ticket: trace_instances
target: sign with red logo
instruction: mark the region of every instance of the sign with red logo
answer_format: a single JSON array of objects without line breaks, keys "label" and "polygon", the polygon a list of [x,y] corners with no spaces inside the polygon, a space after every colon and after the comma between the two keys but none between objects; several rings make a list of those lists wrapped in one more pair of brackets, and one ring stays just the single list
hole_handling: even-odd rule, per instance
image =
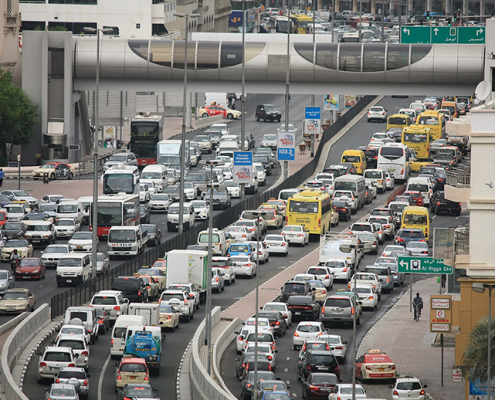
[{"label": "sign with red logo", "polygon": [[253,177],[253,169],[252,152],[234,152],[233,173],[233,181],[236,183],[252,183]]}]

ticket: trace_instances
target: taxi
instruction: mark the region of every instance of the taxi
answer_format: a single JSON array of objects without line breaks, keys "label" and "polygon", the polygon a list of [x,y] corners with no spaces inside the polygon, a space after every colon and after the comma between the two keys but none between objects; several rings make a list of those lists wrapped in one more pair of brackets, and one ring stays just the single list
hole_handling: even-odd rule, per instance
[{"label": "taxi", "polygon": [[34,294],[28,289],[20,288],[14,288],[6,291],[0,300],[0,314],[21,313],[35,310],[35,306],[36,302]]},{"label": "taxi", "polygon": [[32,176],[34,180],[43,179],[45,173],[47,173],[50,180],[61,179],[66,179],[70,180],[73,179],[76,173],[75,168],[70,165],[65,163],[54,162],[52,163],[48,163],[43,165],[39,168],[34,169],[32,172]]},{"label": "taxi", "polygon": [[29,204],[26,200],[16,200],[10,202],[9,205],[13,205],[17,204],[22,206],[24,209],[26,214],[32,213],[32,210]]},{"label": "taxi", "polygon": [[124,356],[121,361],[120,365],[116,363],[114,364],[117,368],[115,372],[116,389],[123,388],[126,384],[131,383],[143,384],[144,383],[149,384],[149,371],[145,359],[141,358],[131,357],[126,357]]},{"label": "taxi", "polygon": [[142,279],[147,287],[148,291],[148,298],[153,299],[159,297],[160,293],[161,293],[160,289],[159,284],[155,279],[154,277],[147,275],[140,275],[136,273],[135,276],[137,276]]},{"label": "taxi", "polygon": [[277,206],[272,206],[266,205],[264,206],[260,206],[260,208],[258,208],[258,211],[263,211],[266,213],[263,217],[267,224],[267,227],[278,229],[282,227],[283,227],[284,221],[284,217],[280,211],[278,211]]},{"label": "taxi", "polygon": [[166,273],[166,263],[165,259],[161,258],[160,258],[156,261],[155,261],[151,268],[154,269],[159,269]]},{"label": "taxi", "polygon": [[392,361],[389,356],[380,350],[370,350],[358,358],[356,362],[356,377],[363,381],[371,379],[384,379],[395,380],[397,376],[396,366]]},{"label": "taxi", "polygon": [[169,329],[173,331],[177,328],[179,328],[180,318],[180,311],[172,305],[167,305],[163,304],[165,305],[160,305],[159,312],[159,324],[162,329]]},{"label": "taxi", "polygon": [[309,282],[314,291],[313,293],[315,297],[315,301],[320,303],[321,305],[326,300],[327,296],[327,290],[325,286],[321,280],[309,280]]},{"label": "taxi", "polygon": [[199,115],[204,118],[207,117],[220,115],[224,118],[229,119],[236,119],[241,118],[242,114],[240,111],[229,109],[224,107],[220,105],[211,105],[200,109],[199,111]]},{"label": "taxi", "polygon": [[340,217],[340,215],[338,211],[332,206],[331,219],[331,226],[333,227],[337,225],[339,225]]},{"label": "taxi", "polygon": [[279,211],[283,213],[283,214],[285,218],[285,212],[287,204],[286,200],[281,200],[273,198],[271,198],[265,203],[268,205],[274,205],[278,206]]},{"label": "taxi", "polygon": [[147,266],[142,266],[137,272],[141,277],[141,275],[146,276],[152,276],[157,282],[159,286],[160,294],[166,287],[166,274],[162,269],[156,268],[151,268]]}]

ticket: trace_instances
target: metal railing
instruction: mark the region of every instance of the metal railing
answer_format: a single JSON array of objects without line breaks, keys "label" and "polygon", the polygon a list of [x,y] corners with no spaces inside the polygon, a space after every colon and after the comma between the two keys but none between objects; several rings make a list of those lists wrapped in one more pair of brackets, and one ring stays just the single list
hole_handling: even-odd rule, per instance
[{"label": "metal railing", "polygon": [[454,233],[455,237],[455,255],[469,255],[469,226],[460,226],[455,229]]},{"label": "metal railing", "polygon": [[453,187],[462,188],[470,188],[471,166],[469,165],[461,165],[461,166],[454,168],[446,173],[446,184]]},{"label": "metal railing", "polygon": [[[208,226],[207,221],[203,221],[183,233],[176,235],[165,242],[148,250],[143,254],[126,261],[114,268],[104,275],[93,278],[82,284],[55,295],[51,299],[51,311],[52,319],[64,313],[67,307],[81,305],[90,301],[93,295],[99,291],[111,289],[112,281],[119,276],[130,276],[143,266],[150,266],[159,258],[163,258],[166,252],[176,249],[184,249],[191,244],[196,244],[199,233],[203,230],[207,230]],[[250,197],[234,205],[223,212],[213,216],[213,226],[219,229],[223,229],[237,220],[243,211],[255,209],[270,198],[277,198],[280,190],[296,187],[313,175],[321,155],[324,145],[373,100],[376,96],[364,96],[358,102],[324,132],[320,145],[313,159],[302,168],[279,185]]]}]

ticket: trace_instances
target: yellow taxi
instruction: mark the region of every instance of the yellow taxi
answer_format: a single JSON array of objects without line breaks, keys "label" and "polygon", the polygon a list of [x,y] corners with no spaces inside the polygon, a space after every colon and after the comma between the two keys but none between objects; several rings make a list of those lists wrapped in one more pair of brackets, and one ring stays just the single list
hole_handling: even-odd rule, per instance
[{"label": "yellow taxi", "polygon": [[35,305],[36,303],[34,294],[28,289],[20,288],[14,288],[6,291],[0,300],[0,314],[8,314],[21,313],[35,310]]},{"label": "yellow taxi", "polygon": [[9,239],[5,244],[0,253],[0,261],[9,261],[12,253],[16,248],[21,259],[28,257],[33,257],[33,252],[34,252],[32,244],[28,240],[24,239]]},{"label": "yellow taxi", "polygon": [[124,356],[121,360],[121,362],[115,372],[116,386],[117,389],[123,387],[127,384],[149,384],[149,371],[145,359],[141,358],[132,357],[128,357]]},{"label": "yellow taxi", "polygon": [[274,205],[278,206],[279,211],[282,212],[282,213],[285,218],[285,214],[287,203],[285,200],[280,200],[272,198],[265,203],[268,205]]},{"label": "yellow taxi", "polygon": [[315,297],[315,301],[320,303],[321,304],[326,301],[327,295],[327,291],[322,281],[318,280],[310,280],[309,282],[310,286],[314,289],[313,293]]},{"label": "yellow taxi", "polygon": [[340,218],[340,214],[336,211],[334,207],[332,205],[331,223],[332,228],[334,226],[339,225]]},{"label": "yellow taxi", "polygon": [[156,268],[151,268],[148,266],[142,266],[137,272],[139,275],[150,276],[154,278],[157,283],[159,287],[160,292],[166,289],[166,274],[162,269]]},{"label": "yellow taxi", "polygon": [[380,379],[395,380],[397,376],[396,366],[392,361],[389,356],[380,350],[369,350],[368,352],[360,356],[356,361],[356,377],[363,381],[373,379]]},{"label": "yellow taxi", "polygon": [[45,173],[47,173],[50,180],[61,179],[66,179],[70,180],[73,179],[76,173],[75,168],[70,165],[65,163],[54,162],[45,164],[38,168],[32,171],[32,176],[34,180],[43,179]]},{"label": "yellow taxi", "polygon": [[32,213],[32,209],[30,207],[29,203],[25,200],[14,200],[16,201],[12,201],[8,204],[13,204],[11,205],[17,204],[21,205],[24,209],[26,214]]},{"label": "yellow taxi", "polygon": [[358,174],[363,175],[364,171],[367,167],[366,158],[364,152],[361,150],[345,150],[342,155],[341,162],[352,163],[356,169]]},{"label": "yellow taxi", "polygon": [[169,329],[173,331],[179,327],[180,319],[180,311],[171,305],[167,305],[163,304],[165,305],[160,305],[159,316],[159,324],[162,329]]}]

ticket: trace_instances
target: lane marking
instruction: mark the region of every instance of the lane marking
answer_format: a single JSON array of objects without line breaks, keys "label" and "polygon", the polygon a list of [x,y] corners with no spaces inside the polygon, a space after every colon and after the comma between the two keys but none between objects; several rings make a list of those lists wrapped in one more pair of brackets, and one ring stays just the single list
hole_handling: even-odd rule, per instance
[{"label": "lane marking", "polygon": [[436,215],[435,215],[431,218],[434,219],[438,216]]},{"label": "lane marking", "polygon": [[286,382],[287,385],[290,385],[290,381],[288,379]]},{"label": "lane marking", "polygon": [[287,374],[289,370],[290,369],[286,368],[284,370]]},{"label": "lane marking", "polygon": [[289,356],[285,359],[288,361],[290,361],[291,357]]},{"label": "lane marking", "polygon": [[102,400],[102,389],[103,381],[106,369],[111,359],[111,353],[107,358],[102,368],[102,370],[99,378],[98,387],[98,400]]}]

